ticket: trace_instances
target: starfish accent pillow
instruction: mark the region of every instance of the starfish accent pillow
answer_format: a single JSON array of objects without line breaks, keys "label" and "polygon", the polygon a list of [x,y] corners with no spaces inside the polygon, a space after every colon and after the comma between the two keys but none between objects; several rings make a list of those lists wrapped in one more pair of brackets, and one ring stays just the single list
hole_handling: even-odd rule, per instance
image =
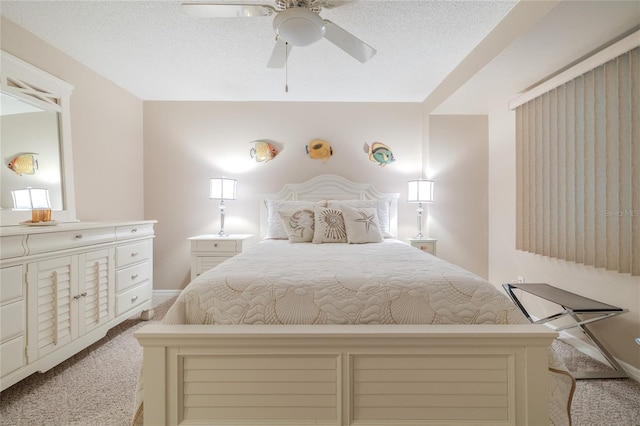
[{"label": "starfish accent pillow", "polygon": [[351,244],[371,243],[382,242],[383,237],[378,220],[376,208],[355,208],[343,206],[342,210],[347,236],[347,242]]}]

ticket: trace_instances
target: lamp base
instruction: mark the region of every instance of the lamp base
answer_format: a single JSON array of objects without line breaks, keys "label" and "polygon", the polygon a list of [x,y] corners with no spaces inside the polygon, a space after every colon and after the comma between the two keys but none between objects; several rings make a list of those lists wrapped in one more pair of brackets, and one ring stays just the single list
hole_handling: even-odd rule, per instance
[{"label": "lamp base", "polygon": [[221,231],[217,234],[220,237],[229,237],[229,234],[225,233],[223,230],[219,230]]},{"label": "lamp base", "polygon": [[423,239],[424,237],[424,236],[420,231],[418,234],[414,236],[414,239]]}]

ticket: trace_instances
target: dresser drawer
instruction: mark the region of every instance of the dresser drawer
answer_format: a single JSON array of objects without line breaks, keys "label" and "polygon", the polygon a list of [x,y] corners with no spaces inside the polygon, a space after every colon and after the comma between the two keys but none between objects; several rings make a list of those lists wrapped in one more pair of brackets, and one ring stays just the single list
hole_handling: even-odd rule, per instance
[{"label": "dresser drawer", "polygon": [[206,252],[235,253],[239,251],[238,242],[234,240],[198,241],[196,239],[193,243],[192,251],[202,252]]},{"label": "dresser drawer", "polygon": [[113,228],[81,229],[72,231],[52,232],[28,235],[27,239],[28,253],[33,254],[42,253],[91,245],[115,241],[115,227]]},{"label": "dresser drawer", "polygon": [[153,224],[139,224],[137,225],[130,225],[118,226],[116,229],[116,239],[117,241],[135,238],[139,238],[147,236],[154,236],[154,229]]},{"label": "dresser drawer", "polygon": [[16,265],[18,266],[8,267],[0,269],[0,304],[13,300],[22,299],[23,295],[23,269],[22,265]]},{"label": "dresser drawer", "polygon": [[20,335],[19,337],[1,344],[0,345],[0,376],[4,376],[16,370],[25,364],[24,337]]},{"label": "dresser drawer", "polygon": [[119,268],[137,263],[149,259],[151,254],[151,241],[141,241],[141,242],[124,245],[116,247],[116,268]]},{"label": "dresser drawer", "polygon": [[0,237],[0,253],[3,259],[18,257],[25,255],[26,253],[25,247],[23,245],[23,235],[14,235],[12,236],[4,236]]},{"label": "dresser drawer", "polygon": [[148,281],[144,283],[116,295],[116,316],[120,315],[138,306],[151,299],[152,291],[152,283]]},{"label": "dresser drawer", "polygon": [[24,301],[19,301],[0,307],[0,343],[14,338],[23,334],[25,326],[24,323]]},{"label": "dresser drawer", "polygon": [[150,265],[148,261],[116,271],[116,291],[120,292],[136,285],[150,278]]}]

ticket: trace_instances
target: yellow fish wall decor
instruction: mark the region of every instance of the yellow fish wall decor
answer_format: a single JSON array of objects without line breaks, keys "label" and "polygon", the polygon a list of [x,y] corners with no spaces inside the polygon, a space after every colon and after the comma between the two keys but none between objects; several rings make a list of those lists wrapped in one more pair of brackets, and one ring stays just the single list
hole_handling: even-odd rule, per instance
[{"label": "yellow fish wall decor", "polygon": [[270,141],[262,140],[257,140],[249,143],[253,145],[250,151],[250,156],[258,162],[267,162],[273,159],[278,155],[279,151]]},{"label": "yellow fish wall decor", "polygon": [[363,149],[368,154],[370,161],[378,163],[379,167],[384,167],[385,165],[393,163],[395,160],[394,156],[390,148],[386,145],[380,142],[375,142],[370,146],[365,143]]},{"label": "yellow fish wall decor", "polygon": [[28,175],[34,175],[38,167],[38,162],[35,158],[36,153],[23,153],[15,156],[8,164],[8,168],[14,172],[19,175],[27,174]]},{"label": "yellow fish wall decor", "polygon": [[328,142],[320,139],[315,139],[310,142],[305,148],[309,158],[314,159],[319,159],[325,162],[332,156],[333,152],[332,148]]}]

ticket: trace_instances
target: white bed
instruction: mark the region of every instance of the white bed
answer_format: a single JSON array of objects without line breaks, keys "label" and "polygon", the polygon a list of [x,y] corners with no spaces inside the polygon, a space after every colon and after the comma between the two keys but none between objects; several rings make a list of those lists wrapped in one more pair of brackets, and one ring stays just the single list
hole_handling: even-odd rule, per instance
[{"label": "white bed", "polygon": [[[545,327],[531,325],[504,294],[479,277],[392,238],[376,239],[365,244],[299,242],[269,239],[196,278],[183,292],[160,325],[148,325],[135,334],[144,350],[144,424],[273,425],[399,425],[451,424],[515,425],[568,424],[573,380],[548,348],[557,334]],[[341,201],[343,212],[375,213],[384,235],[395,236],[397,194],[380,194],[370,185],[354,183],[337,176],[323,175],[301,184],[286,185],[281,192],[267,196],[261,222],[268,236],[283,236],[273,209],[292,210],[312,210],[317,216],[325,210],[308,204],[339,205],[326,200],[360,200],[348,203]]]}]

